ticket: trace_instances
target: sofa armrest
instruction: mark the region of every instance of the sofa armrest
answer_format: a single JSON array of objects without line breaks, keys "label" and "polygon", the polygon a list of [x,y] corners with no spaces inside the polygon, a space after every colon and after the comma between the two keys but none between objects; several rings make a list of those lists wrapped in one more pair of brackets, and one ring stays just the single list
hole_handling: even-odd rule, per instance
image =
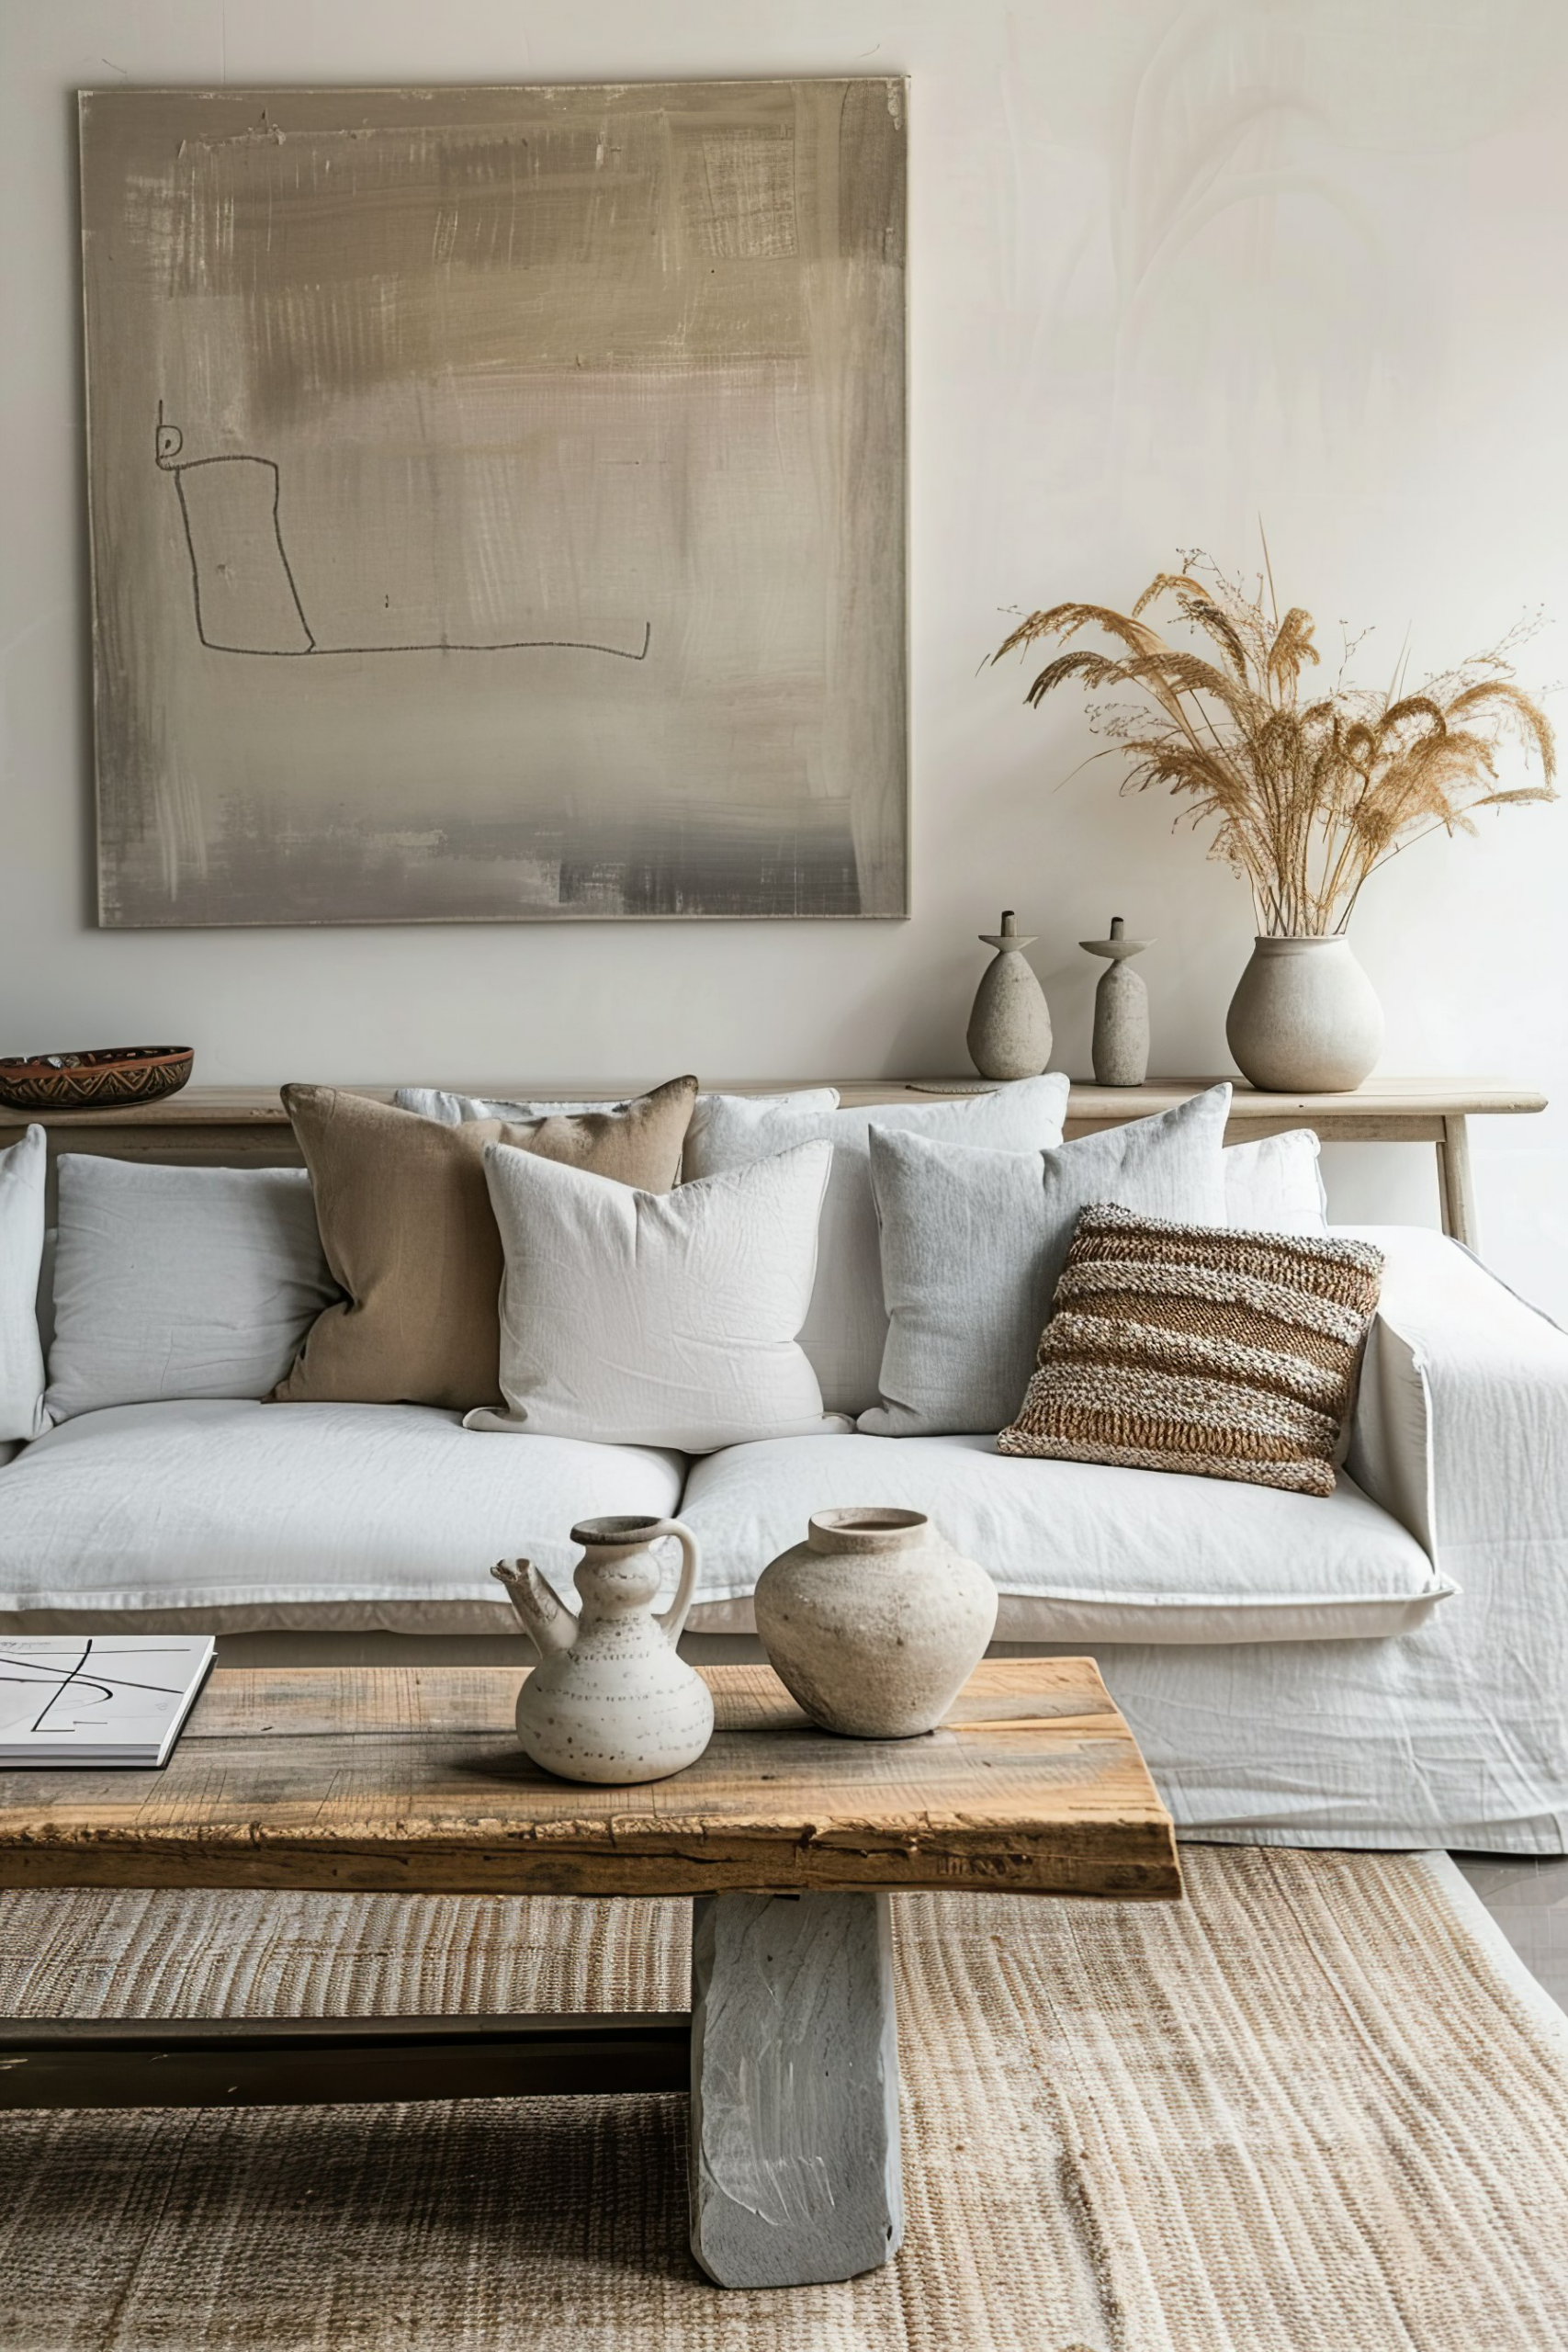
[{"label": "sofa armrest", "polygon": [[1468,1585],[1464,1555],[1484,1549],[1484,1567],[1495,1573],[1505,1552],[1515,1552],[1522,1574],[1547,1566],[1568,1580],[1568,1335],[1495,1278],[1461,1245],[1426,1228],[1359,1227],[1342,1229],[1380,1247],[1385,1259],[1382,1300],[1367,1348],[1346,1464],[1358,1484],[1404,1525],[1461,1586]]}]

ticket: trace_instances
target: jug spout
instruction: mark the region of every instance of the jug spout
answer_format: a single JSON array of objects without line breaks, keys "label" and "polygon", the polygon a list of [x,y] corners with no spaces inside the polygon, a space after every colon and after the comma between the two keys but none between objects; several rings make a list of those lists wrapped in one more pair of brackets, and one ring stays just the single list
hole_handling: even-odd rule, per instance
[{"label": "jug spout", "polygon": [[494,1564],[491,1574],[505,1586],[516,1613],[542,1657],[571,1649],[579,1630],[577,1618],[563,1605],[536,1566],[526,1559]]}]

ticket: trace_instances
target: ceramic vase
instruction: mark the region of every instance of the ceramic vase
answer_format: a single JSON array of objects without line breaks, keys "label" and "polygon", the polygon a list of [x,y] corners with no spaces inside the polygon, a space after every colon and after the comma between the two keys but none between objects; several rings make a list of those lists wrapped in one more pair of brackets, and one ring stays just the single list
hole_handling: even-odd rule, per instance
[{"label": "ceramic vase", "polygon": [[[585,1553],[573,1576],[582,1606],[575,1617],[528,1560],[497,1564],[491,1573],[502,1582],[542,1660],[524,1682],[515,1709],[518,1741],[535,1763],[561,1778],[598,1784],[636,1784],[667,1777],[697,1760],[710,1742],[714,1722],[713,1700],[705,1682],[676,1652],[695,1585],[699,1555],[695,1538],[679,1521],[614,1517],[581,1521],[570,1533]],[[682,1548],[682,1570],[674,1603],[662,1616],[652,1613],[662,1578],[654,1544],[669,1536]]]},{"label": "ceramic vase", "polygon": [[1130,960],[1154,943],[1125,938],[1123,919],[1112,917],[1108,938],[1078,943],[1087,953],[1108,959],[1109,967],[1096,988],[1091,1063],[1096,1082],[1104,1086],[1134,1087],[1142,1084],[1147,1073],[1150,1042],[1147,989],[1140,975],[1133,970]]},{"label": "ceramic vase", "polygon": [[998,1595],[989,1576],[949,1545],[923,1514],[891,1508],[827,1510],[811,1517],[806,1539],[770,1563],[756,1584],[756,1630],[775,1672],[811,1719],[829,1731],[863,1738],[906,1738],[931,1730],[941,1719],[986,1651],[997,1621]]},{"label": "ceramic vase", "polygon": [[1382,1049],[1384,1025],[1380,1001],[1343,933],[1322,936],[1257,937],[1252,956],[1232,1001],[1226,1021],[1227,1042],[1238,1067],[1256,1088],[1291,1092],[1336,1092],[1355,1090],[1371,1071]]},{"label": "ceramic vase", "polygon": [[966,1046],[973,1062],[984,1078],[1009,1082],[1038,1075],[1045,1069],[1052,1046],[1052,1025],[1045,996],[1024,952],[1033,939],[1017,934],[1014,910],[1003,910],[999,933],[980,935],[981,941],[998,951],[979,983],[966,1035]]}]

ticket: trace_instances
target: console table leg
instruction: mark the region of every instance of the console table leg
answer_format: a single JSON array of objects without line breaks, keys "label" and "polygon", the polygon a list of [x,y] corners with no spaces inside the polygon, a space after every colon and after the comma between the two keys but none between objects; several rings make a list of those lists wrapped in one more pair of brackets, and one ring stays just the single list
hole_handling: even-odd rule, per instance
[{"label": "console table leg", "polygon": [[1438,1147],[1439,1190],[1443,1231],[1474,1250],[1480,1246],[1468,1143],[1467,1121],[1463,1115],[1447,1115],[1443,1121],[1444,1137]]},{"label": "console table leg", "polygon": [[792,1897],[735,1894],[695,1897],[694,1904],[691,2113],[691,2246],[700,2265],[718,2284],[741,2289],[843,2280],[885,2263],[902,2243],[903,2215],[898,2132],[898,2084],[889,1905],[886,1894],[818,1893]]}]

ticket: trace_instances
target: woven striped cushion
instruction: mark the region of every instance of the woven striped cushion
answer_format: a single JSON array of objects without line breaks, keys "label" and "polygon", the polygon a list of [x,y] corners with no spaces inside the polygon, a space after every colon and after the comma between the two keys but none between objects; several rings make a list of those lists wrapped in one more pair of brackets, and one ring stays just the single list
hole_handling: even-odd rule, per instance
[{"label": "woven striped cushion", "polygon": [[1359,1353],[1378,1300],[1382,1254],[1366,1243],[1172,1224],[1100,1204],[1082,1212],[1039,1347],[1036,1367],[1018,1418],[998,1439],[1000,1452],[1213,1476],[1326,1497],[1335,1489],[1335,1451],[1353,1398]]}]

